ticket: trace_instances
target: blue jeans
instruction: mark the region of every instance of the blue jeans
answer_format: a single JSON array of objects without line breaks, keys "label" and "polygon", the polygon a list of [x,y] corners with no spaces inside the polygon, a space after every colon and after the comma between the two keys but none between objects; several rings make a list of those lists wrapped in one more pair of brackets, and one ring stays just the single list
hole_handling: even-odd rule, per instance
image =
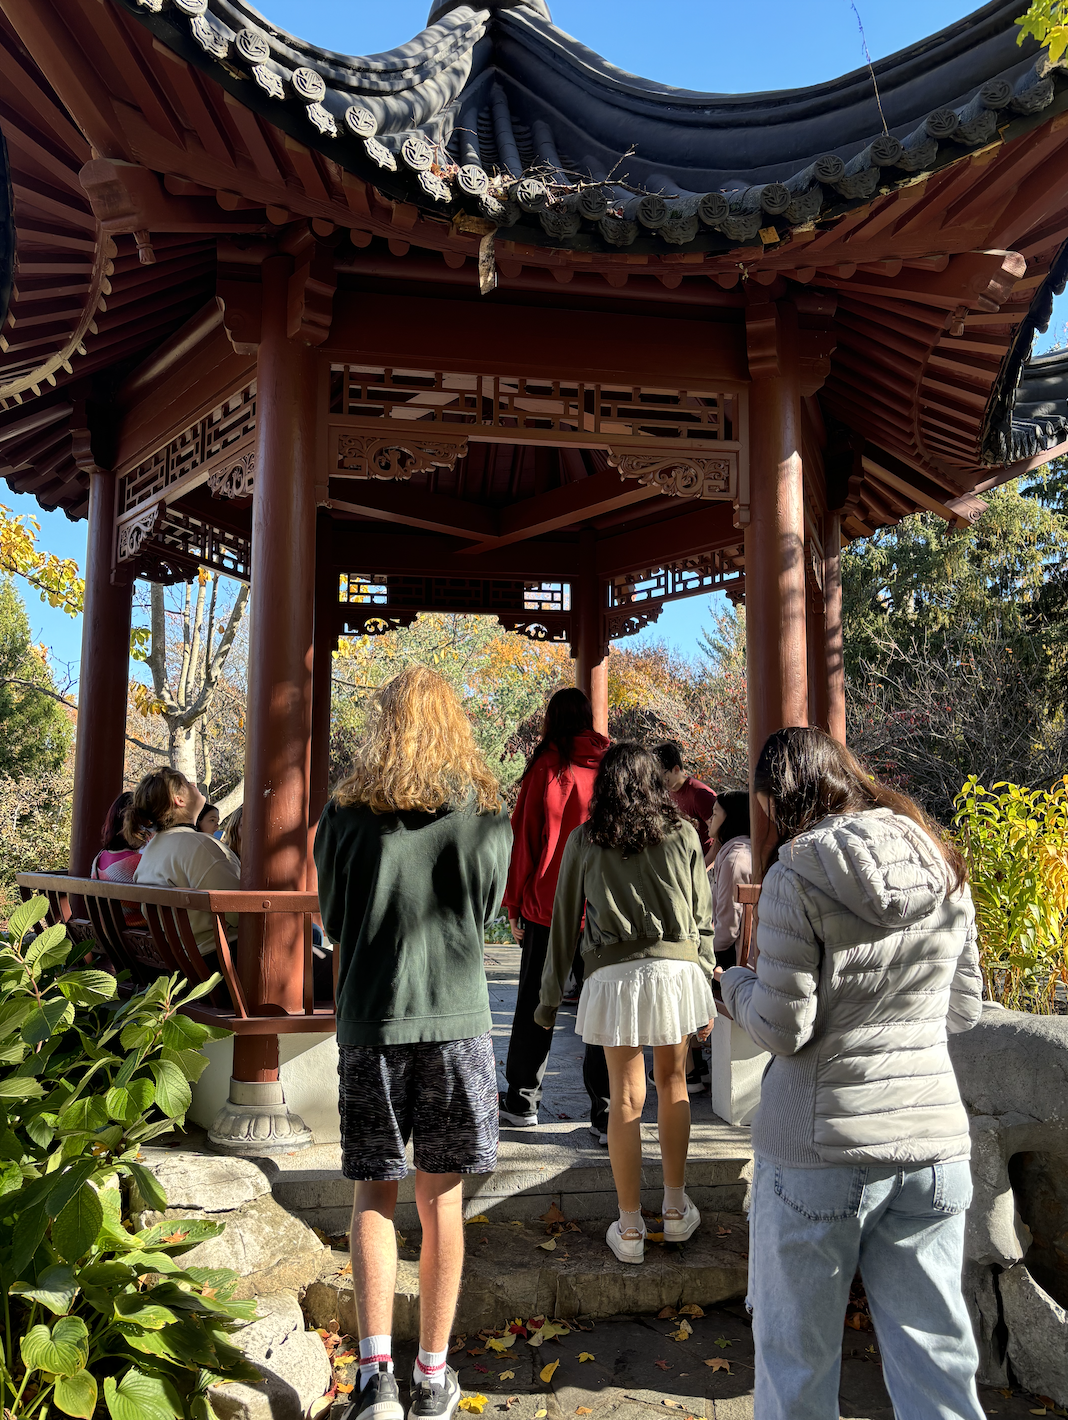
[{"label": "blue jeans", "polygon": [[859,1266],[880,1348],[884,1378],[899,1420],[984,1420],[974,1381],[979,1356],[961,1290],[965,1212],[973,1192],[968,1162],[897,1168],[890,1166],[792,1168],[757,1157],[750,1215],[750,1264],[748,1304],[753,1313],[756,1353],[755,1420],[837,1420],[843,1329],[851,1282]]}]

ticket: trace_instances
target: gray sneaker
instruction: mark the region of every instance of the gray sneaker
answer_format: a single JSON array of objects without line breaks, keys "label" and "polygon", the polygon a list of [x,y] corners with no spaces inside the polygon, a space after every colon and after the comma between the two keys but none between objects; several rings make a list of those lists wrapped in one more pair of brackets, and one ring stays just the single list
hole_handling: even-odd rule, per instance
[{"label": "gray sneaker", "polygon": [[499,1094],[499,1115],[500,1123],[519,1128],[538,1127],[539,1119],[537,1112],[518,1113],[509,1110],[505,1107],[506,1093],[502,1091]]},{"label": "gray sneaker", "polygon": [[457,1409],[462,1393],[456,1373],[451,1367],[446,1366],[442,1385],[438,1385],[423,1381],[417,1383],[413,1380],[411,1391],[411,1402],[408,1413],[408,1420],[451,1420]]},{"label": "gray sneaker", "polygon": [[377,1375],[372,1375],[357,1397],[343,1413],[343,1420],[404,1420],[404,1411],[399,1399],[399,1389],[394,1375],[382,1364]]}]

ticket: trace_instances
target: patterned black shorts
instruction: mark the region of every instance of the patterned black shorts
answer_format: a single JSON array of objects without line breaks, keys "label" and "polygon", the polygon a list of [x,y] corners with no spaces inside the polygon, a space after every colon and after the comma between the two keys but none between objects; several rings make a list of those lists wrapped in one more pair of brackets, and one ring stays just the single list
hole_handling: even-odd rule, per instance
[{"label": "patterned black shorts", "polygon": [[414,1166],[421,1172],[474,1174],[491,1173],[496,1165],[498,1138],[498,1101],[494,1052],[489,1034],[465,1040],[372,1046],[339,1046],[339,1092],[342,1144],[342,1172],[347,1179],[362,1181],[395,1181],[406,1177],[405,1143],[414,1135]]}]

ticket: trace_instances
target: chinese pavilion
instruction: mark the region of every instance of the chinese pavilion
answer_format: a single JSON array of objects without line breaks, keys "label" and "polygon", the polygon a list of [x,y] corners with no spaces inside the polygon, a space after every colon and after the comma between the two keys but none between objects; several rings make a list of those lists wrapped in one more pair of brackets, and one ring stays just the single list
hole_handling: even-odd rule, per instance
[{"label": "chinese pavilion", "polygon": [[[87,873],[104,810],[122,786],[132,584],[137,577],[175,583],[206,566],[251,582],[243,884],[260,892],[309,887],[308,834],[326,798],[332,651],[339,636],[407,625],[422,609],[489,612],[518,634],[568,643],[604,729],[607,643],[654,620],[667,600],[719,588],[747,602],[751,747],[782,724],[814,722],[845,738],[839,549],[920,509],[962,526],[983,512],[982,493],[1068,449],[1068,386],[1063,357],[1031,361],[1031,346],[1068,274],[1068,72],[1015,36],[1021,0],[999,1],[873,68],[829,82],[796,91],[723,96],[679,90],[624,73],[554,26],[546,0],[434,1],[426,30],[394,51],[358,59],[313,47],[271,25],[244,0],[0,0],[0,471],[13,488],[90,521],[71,873]],[[300,945],[283,917],[238,956],[253,1001],[295,1010],[290,968]],[[233,1073],[249,1083],[277,1078],[277,1037],[240,1037]]]}]

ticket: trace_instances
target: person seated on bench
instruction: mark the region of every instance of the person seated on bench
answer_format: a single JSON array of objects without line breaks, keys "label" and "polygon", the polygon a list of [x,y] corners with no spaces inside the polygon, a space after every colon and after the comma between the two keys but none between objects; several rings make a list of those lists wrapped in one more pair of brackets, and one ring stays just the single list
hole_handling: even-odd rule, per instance
[{"label": "person seated on bench", "polygon": [[[204,795],[178,771],[166,766],[148,773],[137,786],[125,817],[125,839],[143,849],[133,879],[136,884],[199,891],[240,889],[240,864],[234,854],[220,842],[196,830],[196,823],[205,803]],[[213,913],[190,910],[187,918],[194,938],[210,972],[218,969],[215,962],[216,948]],[[228,913],[227,922],[235,930],[238,916]],[[227,931],[232,941],[235,932]]]},{"label": "person seated on bench", "polygon": [[[126,790],[116,798],[109,810],[103,825],[100,850],[93,861],[90,873],[92,879],[120,883],[132,883],[141,854],[139,849],[127,842],[124,832],[125,813],[134,795]],[[138,905],[134,903],[122,903],[125,926],[143,930],[147,925]]]}]

